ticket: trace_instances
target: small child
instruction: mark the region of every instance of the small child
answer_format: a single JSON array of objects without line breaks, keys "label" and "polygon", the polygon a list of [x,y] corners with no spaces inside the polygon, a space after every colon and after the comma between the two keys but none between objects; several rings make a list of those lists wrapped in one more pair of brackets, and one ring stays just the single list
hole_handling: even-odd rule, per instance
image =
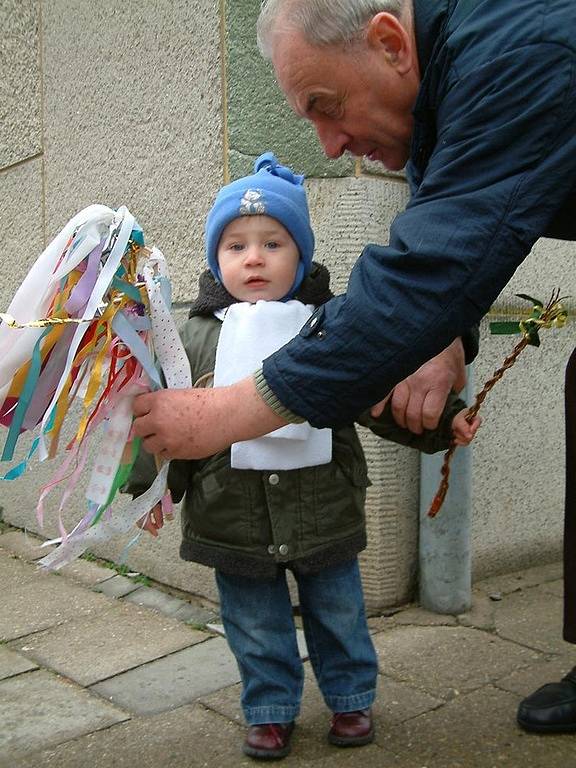
[{"label": "small child", "polygon": [[[333,713],[328,740],[338,746],[359,746],[373,741],[374,731],[371,710],[377,684],[377,658],[367,626],[357,555],[366,545],[364,506],[368,481],[366,461],[353,425],[333,431],[296,423],[260,438],[235,444],[230,449],[202,461],[172,461],[168,482],[175,501],[183,499],[181,558],[215,568],[226,637],[240,669],[243,686],[241,702],[249,729],[242,751],[253,758],[270,759],[286,757],[301,701],[303,674],[286,575],[289,569],[297,582],[301,615],[310,661],[325,702]],[[318,306],[331,299],[328,270],[312,261],[314,240],[302,178],[280,164],[271,153],[257,159],[254,174],[222,187],[207,218],[206,237],[208,267],[199,280],[199,293],[182,332],[195,386],[228,385],[259,369],[261,361],[296,335]],[[394,424],[389,406],[378,420],[365,415],[360,421],[387,438],[433,452],[447,447],[453,433],[461,445],[470,442],[479,424],[465,422],[465,403],[452,396],[436,431],[416,436]],[[148,489],[154,476],[153,462],[142,453],[125,490],[137,495]],[[159,506],[140,524],[154,536],[163,523]]]}]

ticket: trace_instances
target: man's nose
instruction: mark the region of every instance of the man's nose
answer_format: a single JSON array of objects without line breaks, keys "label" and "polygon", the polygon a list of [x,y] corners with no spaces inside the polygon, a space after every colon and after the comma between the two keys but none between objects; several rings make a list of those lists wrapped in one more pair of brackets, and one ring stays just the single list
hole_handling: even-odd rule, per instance
[{"label": "man's nose", "polygon": [[325,155],[331,159],[336,159],[342,156],[345,151],[350,140],[350,136],[332,123],[329,124],[322,121],[316,121],[314,125],[321,144],[323,148]]}]

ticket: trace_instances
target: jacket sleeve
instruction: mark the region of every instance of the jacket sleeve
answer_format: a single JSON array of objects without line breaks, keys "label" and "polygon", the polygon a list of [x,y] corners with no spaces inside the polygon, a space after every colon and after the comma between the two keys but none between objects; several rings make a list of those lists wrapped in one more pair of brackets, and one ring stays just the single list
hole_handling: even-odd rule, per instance
[{"label": "jacket sleeve", "polygon": [[268,386],[285,406],[317,427],[336,426],[351,420],[388,393],[395,385],[481,319],[554,216],[573,185],[576,174],[576,55],[568,46],[547,43],[533,44],[507,51],[463,75],[453,70],[436,111],[437,136],[420,184],[405,211],[393,222],[389,246],[367,245],[352,271],[347,292],[320,308],[295,339],[264,362],[263,373]]},{"label": "jacket sleeve", "polygon": [[468,406],[453,391],[448,398],[437,428],[433,430],[426,430],[420,435],[412,433],[408,429],[400,427],[393,418],[390,401],[388,402],[381,416],[376,419],[371,416],[369,411],[364,412],[356,421],[360,424],[368,428],[375,434],[385,439],[429,454],[448,449],[452,436],[452,421],[459,412]]}]

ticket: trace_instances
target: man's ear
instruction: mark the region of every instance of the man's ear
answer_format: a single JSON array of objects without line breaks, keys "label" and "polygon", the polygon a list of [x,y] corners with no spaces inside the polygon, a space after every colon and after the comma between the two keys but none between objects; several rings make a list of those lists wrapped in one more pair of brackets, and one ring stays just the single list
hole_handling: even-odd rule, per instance
[{"label": "man's ear", "polygon": [[406,29],[398,18],[388,12],[380,12],[372,17],[368,24],[366,37],[369,47],[375,50],[380,50],[386,57],[389,63],[402,75],[406,74],[413,68],[416,53],[411,32]]}]

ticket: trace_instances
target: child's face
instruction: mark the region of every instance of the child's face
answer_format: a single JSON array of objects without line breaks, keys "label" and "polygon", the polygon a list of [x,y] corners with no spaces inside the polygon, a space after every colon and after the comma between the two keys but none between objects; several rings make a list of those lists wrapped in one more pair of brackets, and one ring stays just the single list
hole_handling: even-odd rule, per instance
[{"label": "child's face", "polygon": [[253,303],[259,300],[278,300],[286,296],[293,284],[299,261],[299,252],[295,242],[284,226],[277,220],[266,215],[249,215],[240,217],[230,222],[224,229],[218,245],[218,262],[223,283],[228,292],[238,300]]}]

